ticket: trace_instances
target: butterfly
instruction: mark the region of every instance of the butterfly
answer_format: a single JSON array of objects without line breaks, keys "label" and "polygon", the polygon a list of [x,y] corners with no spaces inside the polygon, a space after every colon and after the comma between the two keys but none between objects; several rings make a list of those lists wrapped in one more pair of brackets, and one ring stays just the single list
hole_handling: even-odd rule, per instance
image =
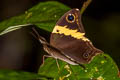
[{"label": "butterfly", "polygon": [[103,51],[94,47],[92,43],[85,35],[85,31],[82,24],[81,19],[81,17],[80,10],[76,8],[74,9],[72,9],[65,13],[57,22],[51,34],[50,39],[50,43],[47,42],[45,38],[39,35],[35,29],[32,30],[37,34],[39,40],[42,44],[44,49],[50,56],[51,57],[64,61],[72,65],[86,64],[91,62],[91,61],[94,57],[95,56],[98,54],[104,53],[103,52]]}]

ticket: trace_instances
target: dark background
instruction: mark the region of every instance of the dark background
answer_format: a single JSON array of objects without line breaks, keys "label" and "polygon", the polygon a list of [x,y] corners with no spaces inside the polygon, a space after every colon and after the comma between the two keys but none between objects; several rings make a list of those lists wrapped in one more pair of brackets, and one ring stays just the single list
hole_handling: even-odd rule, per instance
[{"label": "dark background", "polygon": [[[14,16],[18,14],[22,13],[26,10],[39,3],[40,2],[49,1],[53,1],[51,0],[1,0],[0,3],[0,20],[2,20],[8,18],[12,16]],[[115,1],[111,0],[92,0],[92,3],[91,4],[86,11],[85,14],[87,14],[87,15],[96,19],[102,18],[106,15],[113,13],[119,13],[120,11],[120,9],[119,0],[113,0]],[[58,0],[60,2],[65,3],[63,4],[67,5],[72,8],[81,8],[82,5],[84,1],[87,1],[85,0]],[[53,0],[56,1],[57,1],[57,0]]]},{"label": "dark background", "polygon": [[[96,47],[102,50],[106,53],[110,55],[115,61],[118,65],[120,68],[120,5],[119,0],[93,0],[92,2],[86,10],[83,15],[82,21],[86,31],[87,35]],[[46,0],[1,0],[0,3],[0,21],[2,21],[9,18],[23,13],[28,9],[42,1],[48,1]],[[19,61],[19,63],[22,65],[17,65],[18,62],[12,62],[14,61],[8,62],[10,64],[3,64],[6,59],[10,58],[9,57],[5,57],[1,62],[4,62],[2,63],[1,63],[0,68],[1,68],[20,69],[28,71],[37,72],[33,70],[38,68],[40,64],[36,64],[39,62],[37,58],[38,55],[36,51],[36,55],[35,53],[36,50],[39,51],[39,42],[35,42],[35,47],[32,47],[31,55],[24,57],[25,60],[23,61]],[[61,2],[66,5],[67,5],[72,8],[78,8],[80,9],[84,1],[87,1],[85,0],[59,0],[59,2]],[[4,46],[6,42],[4,41],[3,37],[4,38],[8,39],[9,41],[9,39],[4,36],[1,38],[0,39],[0,44],[1,42]],[[23,52],[23,54],[29,53],[29,51],[27,52],[26,53],[24,49]],[[15,56],[11,56],[14,57],[19,57],[22,55],[17,55]],[[15,34],[14,33],[8,34],[13,36]],[[16,40],[15,39],[15,37],[18,35],[14,36],[12,40]],[[20,37],[20,39],[19,39],[17,38],[19,43],[19,40],[24,37]],[[12,41],[14,45],[12,46],[16,46],[16,44],[14,44],[14,41]],[[15,52],[15,54],[20,54],[17,52]],[[0,48],[3,48],[3,46],[0,46]],[[8,53],[6,53],[6,56],[8,56]],[[16,65],[10,65],[11,63]],[[9,48],[8,52],[11,51]],[[2,53],[1,51],[0,55],[0,57]],[[21,60],[22,60],[23,57],[21,57]],[[10,43],[12,42],[7,42]],[[28,39],[30,39],[29,37]],[[4,42],[2,42],[3,40]],[[10,45],[12,45],[11,43]],[[26,45],[28,45],[27,43]],[[32,43],[31,45],[33,45]],[[11,66],[8,66],[9,65]]]}]

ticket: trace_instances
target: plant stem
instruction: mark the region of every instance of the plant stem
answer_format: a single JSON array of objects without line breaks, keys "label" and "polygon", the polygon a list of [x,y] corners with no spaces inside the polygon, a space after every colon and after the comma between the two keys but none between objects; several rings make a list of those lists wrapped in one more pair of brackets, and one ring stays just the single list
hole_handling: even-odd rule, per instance
[{"label": "plant stem", "polygon": [[82,15],[88,6],[92,1],[93,0],[88,0],[84,2],[82,7],[80,11],[81,15]]}]

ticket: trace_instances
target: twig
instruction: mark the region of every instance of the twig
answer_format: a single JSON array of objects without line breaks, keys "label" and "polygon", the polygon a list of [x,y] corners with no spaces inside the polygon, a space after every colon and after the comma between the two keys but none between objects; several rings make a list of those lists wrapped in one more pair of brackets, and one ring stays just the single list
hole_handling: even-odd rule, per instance
[{"label": "twig", "polygon": [[82,7],[80,11],[81,15],[82,15],[88,6],[92,1],[93,0],[86,0],[88,1],[84,2]]}]

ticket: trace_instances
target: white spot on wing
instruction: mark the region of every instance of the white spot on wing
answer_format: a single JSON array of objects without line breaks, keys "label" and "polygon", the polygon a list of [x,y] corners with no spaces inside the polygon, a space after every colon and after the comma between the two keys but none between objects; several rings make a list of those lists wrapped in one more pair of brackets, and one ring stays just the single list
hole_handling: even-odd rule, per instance
[{"label": "white spot on wing", "polygon": [[79,11],[78,7],[76,10]]}]

